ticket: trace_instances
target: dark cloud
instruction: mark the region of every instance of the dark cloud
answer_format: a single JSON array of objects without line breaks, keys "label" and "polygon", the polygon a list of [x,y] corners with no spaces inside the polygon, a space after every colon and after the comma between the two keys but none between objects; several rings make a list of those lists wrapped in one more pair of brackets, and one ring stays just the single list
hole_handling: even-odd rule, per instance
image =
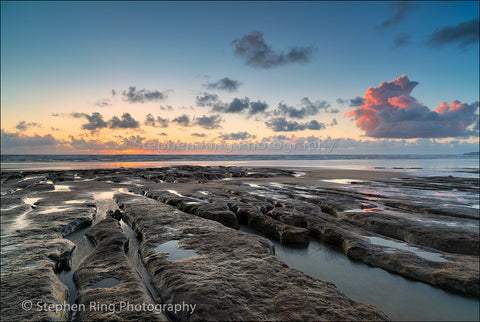
[{"label": "dark cloud", "polygon": [[131,103],[143,103],[155,101],[164,100],[167,96],[166,92],[161,92],[157,90],[148,90],[144,89],[137,91],[135,86],[130,86],[128,91],[123,91],[122,94],[124,100]]},{"label": "dark cloud", "polygon": [[248,111],[249,115],[254,115],[260,113],[264,113],[265,111],[269,106],[266,102],[256,101],[258,102],[250,102],[250,108]]},{"label": "dark cloud", "polygon": [[208,83],[203,85],[208,89],[213,90],[217,89],[221,90],[225,90],[229,92],[233,92],[238,90],[238,88],[241,84],[239,81],[233,80],[227,77],[226,77],[212,83],[208,82]]},{"label": "dark cloud", "polygon": [[12,133],[4,132],[2,128],[1,133],[1,140],[2,152],[4,150],[27,147],[50,146],[54,146],[63,143],[56,139],[50,134],[43,136],[36,135],[32,136],[26,136],[19,133]]},{"label": "dark cloud", "polygon": [[305,63],[309,61],[314,50],[312,47],[291,48],[287,53],[279,51],[275,51],[265,43],[263,33],[259,31],[253,31],[241,38],[233,40],[231,44],[235,47],[234,54],[245,59],[245,63],[254,67],[263,68],[267,69],[291,63]]},{"label": "dark cloud", "polygon": [[160,136],[168,136],[168,134],[164,132],[157,134]]},{"label": "dark cloud", "polygon": [[161,105],[160,108],[160,109],[164,111],[167,110],[171,110],[174,108],[170,105],[165,106]]},{"label": "dark cloud", "polygon": [[330,124],[327,125],[332,126],[338,125],[338,123],[335,117]]},{"label": "dark cloud", "polygon": [[177,117],[172,120],[172,122],[178,123],[180,126],[187,127],[190,123],[190,119],[188,115],[184,114],[182,115]]},{"label": "dark cloud", "polygon": [[213,110],[215,111],[227,113],[241,113],[245,110],[249,108],[249,99],[247,98],[234,98],[231,103],[227,104],[226,106],[222,106],[220,105],[214,106]]},{"label": "dark cloud", "polygon": [[100,113],[96,112],[92,113],[92,116],[85,113],[79,113],[75,112],[70,114],[71,117],[78,118],[87,118],[88,123],[82,125],[82,129],[91,131],[93,133],[98,130],[105,128],[116,129],[139,128],[139,122],[134,119],[129,113],[123,113],[120,119],[116,116],[113,116],[108,122],[104,121],[103,117]]},{"label": "dark cloud", "polygon": [[196,105],[200,107],[214,107],[219,104],[225,104],[218,100],[220,99],[219,98],[218,95],[205,92],[203,96],[197,96],[196,99]]},{"label": "dark cloud", "polygon": [[40,127],[41,129],[42,125],[41,124],[36,122],[31,122],[21,121],[16,125],[16,129],[20,131],[26,131],[28,128],[33,127]]},{"label": "dark cloud", "polygon": [[246,112],[249,116],[254,115],[260,113],[264,113],[268,107],[267,103],[259,101],[255,102],[251,102],[248,97],[242,98],[234,98],[231,103],[226,103],[222,102],[216,94],[204,93],[204,96],[196,96],[196,102],[197,106],[204,107],[212,107],[211,112],[232,113],[236,113],[240,114]]},{"label": "dark cloud", "polygon": [[397,35],[394,40],[394,48],[397,48],[405,46],[410,42],[410,35]]},{"label": "dark cloud", "polygon": [[111,100],[109,99],[100,99],[95,102],[96,107],[97,106],[102,107],[111,106],[112,104]]},{"label": "dark cloud", "polygon": [[191,136],[198,137],[202,138],[208,136],[204,133],[192,133]]},{"label": "dark cloud", "polygon": [[89,115],[85,113],[71,113],[71,116],[75,118],[83,118],[83,117],[87,119],[88,123],[82,125],[82,129],[88,130],[92,133],[100,129],[108,127],[108,123],[103,120],[103,116],[99,113],[95,112],[91,114],[93,115]]},{"label": "dark cloud", "polygon": [[89,140],[86,140],[83,138],[76,139],[74,136],[69,136],[70,140],[69,144],[77,151],[103,151],[107,150],[108,151],[115,150],[119,147],[118,146],[117,142],[110,141],[106,142],[104,142],[100,140],[93,139]]},{"label": "dark cloud", "polygon": [[386,19],[381,25],[382,28],[390,27],[398,24],[409,14],[413,11],[419,7],[411,1],[400,1],[398,2],[393,2],[389,4],[389,10],[394,14],[390,18]]},{"label": "dark cloud", "polygon": [[358,96],[357,97],[350,99],[345,99],[339,98],[337,99],[337,103],[344,105],[348,104],[348,106],[353,107],[357,107],[362,105],[364,100],[362,97]]},{"label": "dark cloud", "polygon": [[279,103],[278,108],[273,113],[278,116],[278,115],[292,118],[301,119],[312,116],[316,115],[322,111],[334,113],[338,112],[338,110],[328,110],[329,104],[325,101],[319,101],[313,102],[311,101],[306,97],[301,100],[301,107],[297,108],[289,106],[282,102]]},{"label": "dark cloud", "polygon": [[479,42],[479,18],[475,18],[461,23],[455,26],[448,26],[434,32],[430,35],[428,40],[428,44],[432,46],[439,46],[452,43],[457,43],[459,47],[465,47]]},{"label": "dark cloud", "polygon": [[316,130],[325,129],[325,125],[323,123],[319,123],[317,120],[313,120],[308,123],[307,124],[307,129],[314,130]]},{"label": "dark cloud", "polygon": [[113,90],[112,88],[111,92],[112,96],[115,96],[117,94],[114,88]]},{"label": "dark cloud", "polygon": [[267,127],[271,129],[275,132],[303,131],[308,129],[311,130],[317,130],[324,129],[325,125],[315,120],[309,122],[303,123],[299,123],[295,121],[289,121],[282,117],[277,117],[271,119],[265,123]]},{"label": "dark cloud", "polygon": [[197,125],[205,129],[212,129],[221,128],[220,123],[222,120],[220,116],[219,115],[205,116],[205,115],[200,117],[196,117],[193,122],[194,125]]},{"label": "dark cloud", "polygon": [[169,120],[167,119],[161,118],[159,115],[155,120],[155,117],[151,114],[150,113],[146,115],[146,118],[144,124],[148,126],[159,127],[165,128],[168,127],[169,123]]},{"label": "dark cloud", "polygon": [[476,113],[479,103],[465,104],[455,100],[450,103],[442,102],[440,106],[433,111],[416,100],[410,94],[418,82],[410,81],[405,74],[393,81],[381,83],[377,88],[370,87],[366,92],[363,105],[346,113],[345,116],[354,118],[358,127],[365,131],[366,136],[377,138],[401,138],[405,139],[418,138],[432,138],[465,137],[479,134],[473,128],[478,123],[479,117]]},{"label": "dark cloud", "polygon": [[129,113],[123,113],[120,120],[119,118],[115,116],[108,122],[110,130],[111,129],[117,129],[138,128],[139,126],[139,122],[134,119]]},{"label": "dark cloud", "polygon": [[241,140],[250,139],[254,139],[257,137],[254,135],[252,135],[247,132],[239,132],[235,133],[222,134],[218,137],[221,138],[223,140]]}]

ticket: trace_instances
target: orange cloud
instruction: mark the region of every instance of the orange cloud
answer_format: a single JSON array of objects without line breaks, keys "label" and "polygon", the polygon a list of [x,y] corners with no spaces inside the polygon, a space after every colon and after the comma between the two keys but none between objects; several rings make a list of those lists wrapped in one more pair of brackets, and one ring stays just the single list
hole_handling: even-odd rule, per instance
[{"label": "orange cloud", "polygon": [[453,101],[450,105],[444,102],[433,112],[410,95],[413,89],[417,86],[418,82],[410,81],[405,74],[393,81],[381,83],[379,87],[370,87],[365,93],[363,105],[344,114],[348,118],[354,118],[358,127],[365,131],[366,136],[377,138],[424,138],[463,137],[476,135],[475,131],[478,130],[478,114],[474,113],[478,110],[478,102],[470,104],[464,104],[457,100]]}]

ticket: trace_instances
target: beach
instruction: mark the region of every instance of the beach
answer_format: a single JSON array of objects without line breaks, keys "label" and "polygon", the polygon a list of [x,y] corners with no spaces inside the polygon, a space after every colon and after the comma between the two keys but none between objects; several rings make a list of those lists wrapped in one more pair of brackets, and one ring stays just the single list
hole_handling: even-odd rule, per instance
[{"label": "beach", "polygon": [[[397,320],[471,320],[477,318],[479,289],[478,178],[440,176],[422,177],[400,172],[329,169],[204,166],[191,165],[156,168],[136,168],[2,171],[2,301],[4,318],[75,320],[105,319],[113,314],[121,319],[184,320],[222,319],[275,320],[317,319],[366,320],[392,319]],[[22,309],[23,301],[35,305],[29,310]],[[56,304],[54,311],[38,303]]]}]

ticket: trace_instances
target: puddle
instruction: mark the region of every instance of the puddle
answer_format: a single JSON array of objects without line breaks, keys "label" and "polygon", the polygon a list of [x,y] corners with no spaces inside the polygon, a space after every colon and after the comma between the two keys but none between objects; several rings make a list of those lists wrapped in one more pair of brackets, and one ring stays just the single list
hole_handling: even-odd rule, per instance
[{"label": "puddle", "polygon": [[44,207],[40,208],[42,209],[41,211],[37,211],[36,214],[46,214],[54,212],[58,212],[71,211],[77,210],[77,208],[74,208],[66,206],[47,206],[49,207]]},{"label": "puddle", "polygon": [[29,205],[33,208],[35,208],[35,206],[36,208],[35,203],[39,200],[43,198],[24,198],[23,200],[25,204]]},{"label": "puddle", "polygon": [[284,184],[279,183],[275,182],[270,182],[269,185],[276,188],[283,189],[287,189],[290,187],[288,187]]},{"label": "puddle", "polygon": [[84,203],[87,201],[85,200],[70,200],[68,201],[63,202],[66,204],[77,204]]},{"label": "puddle", "polygon": [[296,172],[292,175],[295,177],[301,177],[305,175],[307,173],[303,172]]},{"label": "puddle", "polygon": [[[362,263],[353,261],[343,254],[326,245],[315,240],[311,240],[308,247],[300,249],[286,246],[279,243],[274,240],[270,240],[275,247],[276,256],[290,267],[298,270],[314,278],[333,283],[348,296],[362,303],[374,305],[388,315],[392,320],[413,321],[425,320],[430,321],[477,321],[479,314],[478,298],[454,294],[421,282],[411,280],[376,267],[372,267]],[[248,227],[242,225],[239,231],[260,235]]]},{"label": "puddle", "polygon": [[398,242],[391,240],[386,239],[379,237],[366,237],[370,242],[372,244],[378,245],[390,248],[400,249],[401,250],[406,250],[412,252],[421,257],[426,259],[439,262],[443,262],[448,261],[442,257],[441,258],[441,253],[432,252],[423,250],[414,246],[411,246],[404,242]]},{"label": "puddle", "polygon": [[67,185],[54,185],[54,191],[61,191],[59,192],[66,191],[71,191],[71,186]]},{"label": "puddle", "polygon": [[197,192],[204,195],[208,195],[209,194],[208,191],[199,191]]},{"label": "puddle", "polygon": [[260,185],[251,183],[245,183],[248,185],[255,188],[262,188]]},{"label": "puddle", "polygon": [[341,184],[351,184],[353,182],[365,182],[365,180],[361,180],[345,179],[322,179],[321,181],[325,182]]},{"label": "puddle", "polygon": [[174,190],[165,190],[168,192],[172,194],[176,195],[180,197],[184,197],[183,195]]},{"label": "puddle", "polygon": [[4,250],[9,250],[14,249],[18,246],[14,245],[4,245],[6,246],[2,246],[3,251]]},{"label": "puddle", "polygon": [[149,276],[141,258],[139,253],[140,243],[135,234],[132,228],[126,223],[122,219],[120,222],[121,228],[128,237],[128,250],[126,254],[129,258],[130,262],[137,273],[137,274],[142,280],[151,297],[154,302],[158,299],[158,293],[149,278]]},{"label": "puddle", "polygon": [[171,240],[156,247],[155,250],[158,253],[164,253],[168,251],[169,255],[166,259],[170,261],[174,261],[184,259],[186,259],[199,256],[194,250],[190,249],[184,249],[178,248],[178,244],[179,244],[178,240]]},{"label": "puddle", "polygon": [[69,292],[68,301],[69,304],[74,304],[76,299],[77,293],[77,289],[75,284],[73,280],[73,275],[76,270],[86,257],[93,251],[95,247],[85,235],[85,233],[92,227],[90,226],[83,228],[78,230],[64,237],[65,238],[71,241],[75,244],[75,247],[72,254],[72,269],[69,271],[63,271],[58,274],[58,276],[62,283],[67,287]]},{"label": "puddle", "polygon": [[95,283],[89,287],[90,289],[97,288],[112,288],[120,284],[120,281],[114,278],[106,278],[96,283]]}]

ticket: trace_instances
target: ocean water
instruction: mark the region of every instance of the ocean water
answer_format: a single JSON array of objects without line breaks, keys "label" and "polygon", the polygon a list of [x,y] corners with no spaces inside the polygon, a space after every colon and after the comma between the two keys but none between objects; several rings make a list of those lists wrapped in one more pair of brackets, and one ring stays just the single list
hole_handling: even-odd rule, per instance
[{"label": "ocean water", "polygon": [[341,169],[391,171],[423,176],[439,176],[478,177],[479,165],[479,155],[342,155],[327,154],[315,155],[294,155],[290,154],[274,155],[187,155],[182,155],[1,155],[1,170],[50,170],[116,168],[139,168],[162,167],[176,165],[229,166],[250,166],[319,169]]}]

